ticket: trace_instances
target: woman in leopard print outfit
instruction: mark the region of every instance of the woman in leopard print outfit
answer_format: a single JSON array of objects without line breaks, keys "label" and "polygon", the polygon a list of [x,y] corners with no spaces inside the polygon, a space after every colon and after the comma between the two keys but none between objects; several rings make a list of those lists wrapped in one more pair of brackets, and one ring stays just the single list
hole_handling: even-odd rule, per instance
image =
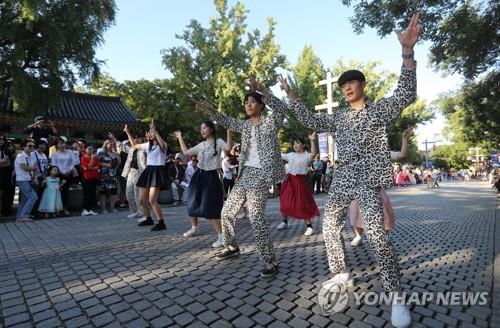
[{"label": "woman in leopard print outfit", "polygon": [[[413,48],[421,33],[421,27],[418,21],[419,17],[418,13],[413,16],[406,32],[397,31],[403,54],[403,66],[397,88],[392,96],[371,104],[366,101],[364,91],[366,84],[364,76],[361,72],[353,70],[343,73],[337,81],[350,107],[340,109],[332,114],[311,113],[290,89],[286,81],[281,78],[281,86],[293,103],[293,111],[298,120],[307,127],[312,128],[320,132],[335,132],[340,166],[334,173],[324,214],[323,231],[330,271],[336,275],[322,285],[326,288],[339,284],[347,285],[353,282],[346,266],[346,261],[342,230],[345,224],[346,212],[352,200],[356,199],[359,205],[362,219],[366,228],[366,235],[380,266],[380,274],[385,292],[398,292],[400,288],[400,273],[398,259],[391,242],[384,229],[382,204],[380,197],[380,189],[389,187],[392,183],[390,155],[388,140],[387,129],[407,106],[416,100],[416,63],[413,57]],[[393,302],[391,320],[394,327],[405,327],[411,325],[411,316],[408,307],[400,302]]]}]

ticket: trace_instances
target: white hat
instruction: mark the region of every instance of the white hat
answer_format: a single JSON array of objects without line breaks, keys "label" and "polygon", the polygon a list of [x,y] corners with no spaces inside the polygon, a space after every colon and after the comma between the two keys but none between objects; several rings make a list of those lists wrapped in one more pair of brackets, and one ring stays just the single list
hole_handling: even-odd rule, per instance
[{"label": "white hat", "polygon": [[182,157],[181,153],[177,153],[175,156],[175,159],[181,159]]},{"label": "white hat", "polygon": [[60,136],[58,137],[66,143],[68,142],[68,141],[67,137],[63,136]]}]

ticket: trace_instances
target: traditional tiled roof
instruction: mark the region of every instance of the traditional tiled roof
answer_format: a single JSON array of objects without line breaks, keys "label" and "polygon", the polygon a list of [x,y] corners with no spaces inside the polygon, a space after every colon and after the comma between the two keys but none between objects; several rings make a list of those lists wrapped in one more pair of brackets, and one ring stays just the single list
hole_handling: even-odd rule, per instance
[{"label": "traditional tiled roof", "polygon": [[58,102],[57,107],[48,110],[48,117],[56,120],[75,121],[84,121],[89,123],[94,122],[102,124],[110,123],[113,124],[132,124],[137,123],[137,117],[123,101],[120,97],[114,97],[68,92],[63,92]]}]

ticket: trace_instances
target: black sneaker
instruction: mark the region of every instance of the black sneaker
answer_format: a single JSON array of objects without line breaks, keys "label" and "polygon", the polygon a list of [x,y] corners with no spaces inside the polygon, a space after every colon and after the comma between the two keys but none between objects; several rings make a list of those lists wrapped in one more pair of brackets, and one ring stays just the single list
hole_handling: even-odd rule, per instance
[{"label": "black sneaker", "polygon": [[229,248],[224,248],[224,250],[220,253],[216,255],[216,259],[219,260],[224,260],[239,256],[240,254],[240,250],[238,246],[236,249],[232,250]]},{"label": "black sneaker", "polygon": [[270,279],[274,277],[278,272],[278,265],[273,263],[267,263],[266,266],[260,273],[261,278],[266,279]]},{"label": "black sneaker", "polygon": [[145,226],[154,225],[154,222],[152,218],[150,217],[149,216],[146,220],[139,223],[138,226]]},{"label": "black sneaker", "polygon": [[166,226],[163,220],[160,220],[155,226],[151,228],[151,231],[157,231],[166,230]]}]

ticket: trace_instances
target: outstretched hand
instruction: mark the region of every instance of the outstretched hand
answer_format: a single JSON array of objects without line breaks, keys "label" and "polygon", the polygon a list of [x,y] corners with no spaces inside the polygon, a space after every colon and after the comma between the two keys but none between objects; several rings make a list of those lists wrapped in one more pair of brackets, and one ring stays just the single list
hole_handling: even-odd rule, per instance
[{"label": "outstretched hand", "polygon": [[311,141],[315,141],[316,139],[316,134],[317,134],[315,130],[313,133],[309,135],[309,140]]},{"label": "outstretched hand", "polygon": [[216,113],[217,111],[218,110],[207,102],[203,100],[198,100],[196,101],[195,102],[195,107],[199,110],[207,111],[212,113]]},{"label": "outstretched hand", "polygon": [[257,81],[253,75],[249,77],[249,87],[251,91],[256,92],[256,91],[261,93],[265,95],[268,93],[266,88],[262,84]]},{"label": "outstretched hand", "polygon": [[416,12],[412,17],[408,26],[404,32],[398,29],[395,30],[399,41],[404,49],[412,50],[414,46],[417,42],[422,32],[422,26],[419,22],[420,12]]},{"label": "outstretched hand", "polygon": [[182,133],[179,129],[178,131],[175,131],[174,134],[176,138],[181,139],[182,137]]},{"label": "outstretched hand", "polygon": [[404,131],[403,136],[404,139],[408,139],[413,135],[414,131],[414,127],[410,127]]},{"label": "outstretched hand", "polygon": [[128,133],[129,131],[128,125],[126,123],[123,129],[123,132]]}]

